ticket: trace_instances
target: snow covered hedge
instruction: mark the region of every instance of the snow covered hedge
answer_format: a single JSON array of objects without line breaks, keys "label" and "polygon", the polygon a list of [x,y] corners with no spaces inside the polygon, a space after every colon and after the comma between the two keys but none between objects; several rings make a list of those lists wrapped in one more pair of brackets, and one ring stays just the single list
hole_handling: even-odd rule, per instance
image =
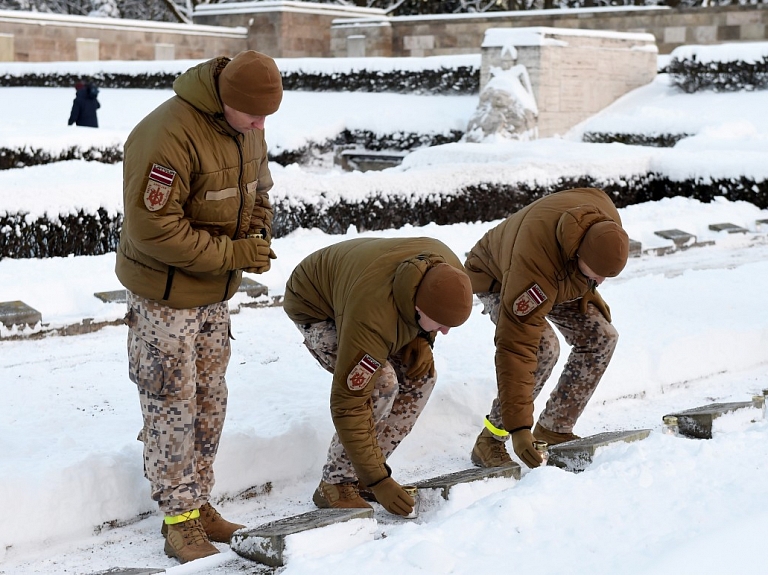
[{"label": "snow covered hedge", "polygon": [[696,45],[682,46],[672,51],[670,60],[664,71],[670,74],[675,84],[687,93],[692,93],[702,90],[709,89],[720,92],[748,90],[768,89],[768,42],[748,42],[722,45],[702,46]]},{"label": "snow covered hedge", "polygon": [[627,145],[647,146],[656,147],[673,147],[678,141],[692,135],[687,133],[677,134],[654,134],[620,133],[594,132],[588,132],[583,133],[582,141],[589,143],[621,143]]},{"label": "snow covered hedge", "polygon": [[[395,229],[407,224],[421,226],[433,222],[441,225],[500,219],[520,209],[536,199],[563,189],[587,186],[599,187],[609,192],[618,208],[678,195],[709,202],[719,195],[731,201],[747,201],[763,209],[768,207],[768,180],[756,181],[746,178],[714,180],[702,179],[675,181],[664,175],[650,173],[615,181],[602,181],[592,178],[560,178],[547,185],[525,182],[506,184],[479,183],[456,190],[416,197],[393,190],[385,190],[367,195],[362,201],[354,202],[340,197],[321,204],[286,198],[275,202],[274,236],[281,237],[298,228],[317,228],[332,234],[345,233],[351,225],[361,231]],[[69,255],[98,255],[116,250],[122,221],[122,214],[111,215],[100,208],[95,214],[80,212],[70,215],[61,215],[52,220],[44,217],[33,219],[24,214],[0,214],[0,257],[26,258],[63,257]]]}]

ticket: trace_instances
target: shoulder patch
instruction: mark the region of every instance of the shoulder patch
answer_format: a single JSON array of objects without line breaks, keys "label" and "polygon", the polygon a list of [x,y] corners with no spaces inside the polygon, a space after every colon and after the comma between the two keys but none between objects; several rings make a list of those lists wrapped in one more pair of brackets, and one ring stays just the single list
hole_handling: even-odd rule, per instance
[{"label": "shoulder patch", "polygon": [[534,284],[525,291],[514,301],[513,308],[513,312],[518,316],[524,316],[530,313],[545,301],[547,300],[546,294],[543,291],[537,284]]},{"label": "shoulder patch", "polygon": [[149,175],[149,179],[168,186],[172,185],[177,172],[169,168],[164,167],[154,163]]},{"label": "shoulder patch", "polygon": [[154,163],[149,174],[149,180],[144,193],[144,201],[146,208],[150,211],[155,211],[159,210],[165,206],[171,194],[172,185],[176,175],[176,171]]},{"label": "shoulder patch", "polygon": [[375,373],[382,365],[369,355],[365,354],[351,370],[347,378],[347,384],[349,389],[353,391],[358,391],[365,388]]}]

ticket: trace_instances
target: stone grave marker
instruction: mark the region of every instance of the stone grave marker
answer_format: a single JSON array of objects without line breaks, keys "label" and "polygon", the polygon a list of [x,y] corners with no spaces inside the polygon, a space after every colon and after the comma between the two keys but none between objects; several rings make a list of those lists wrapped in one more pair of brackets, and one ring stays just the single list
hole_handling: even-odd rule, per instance
[{"label": "stone grave marker", "polygon": [[501,467],[487,468],[471,468],[439,476],[413,483],[419,489],[440,489],[443,498],[448,499],[451,488],[459,484],[492,478],[507,478],[511,477],[519,480],[521,476],[521,470],[519,465],[513,462],[511,465]]},{"label": "stone grave marker", "polygon": [[339,523],[349,522],[354,519],[369,519],[373,520],[374,512],[370,507],[365,509],[321,509],[267,523],[253,529],[241,529],[235,532],[231,540],[231,549],[241,556],[274,567],[279,567],[285,565],[286,559],[286,541],[289,536]]},{"label": "stone grave marker", "polygon": [[40,312],[21,301],[0,302],[0,322],[9,329],[16,325],[21,327],[26,326],[33,327],[38,323],[42,323],[42,317]]},{"label": "stone grave marker", "polygon": [[157,568],[121,568],[117,567],[91,574],[93,575],[152,575],[167,572],[163,569]]},{"label": "stone grave marker", "polygon": [[127,299],[127,292],[124,288],[123,290],[108,291],[102,292],[95,292],[94,296],[100,300],[105,303],[126,303]]},{"label": "stone grave marker", "polygon": [[711,439],[713,421],[722,415],[736,410],[756,406],[752,401],[740,402],[714,403],[680,412],[668,414],[677,417],[678,423],[678,430],[681,435],[688,437],[702,439]]},{"label": "stone grave marker", "polygon": [[589,466],[598,448],[617,442],[631,442],[645,439],[649,434],[651,429],[627,430],[626,431],[606,432],[586,437],[549,447],[549,464],[574,472],[581,472]]},{"label": "stone grave marker", "polygon": [[724,230],[730,234],[735,233],[748,233],[749,230],[740,226],[730,223],[719,223],[717,224],[712,224],[708,226],[710,230],[719,232]]}]

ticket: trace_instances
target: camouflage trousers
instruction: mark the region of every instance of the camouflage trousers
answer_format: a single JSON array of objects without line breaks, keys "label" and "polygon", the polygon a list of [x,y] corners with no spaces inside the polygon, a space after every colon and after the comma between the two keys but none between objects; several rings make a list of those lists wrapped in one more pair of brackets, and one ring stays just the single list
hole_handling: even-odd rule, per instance
[{"label": "camouflage trousers", "polygon": [[165,515],[176,515],[199,507],[207,502],[214,483],[213,463],[217,452],[227,407],[227,390],[225,375],[231,352],[229,340],[229,310],[226,302],[187,309],[175,309],[128,292],[128,312],[125,320],[129,328],[127,346],[129,362],[129,378],[137,385],[144,425],[138,438],[144,442],[144,472],[151,485],[151,495]]},{"label": "camouflage trousers", "polygon": [[[414,380],[405,376],[405,368],[400,357],[396,355],[388,357],[380,369],[380,374],[374,384],[374,389],[371,396],[374,425],[378,444],[385,458],[389,458],[400,443],[411,431],[428,400],[436,383],[436,376],[425,375],[422,379]],[[333,374],[336,365],[338,345],[336,325],[332,320],[306,325],[296,324],[304,339],[304,344],[324,369]],[[322,481],[334,484],[357,481],[357,476],[340,440],[338,434],[334,434],[328,451],[327,460],[322,473]]]},{"label": "camouflage trousers", "polygon": [[[558,433],[571,433],[578,419],[586,407],[610,362],[618,341],[618,332],[593,305],[588,306],[586,315],[579,311],[580,299],[554,306],[546,317],[561,333],[572,349],[562,373],[537,421],[544,427]],[[534,375],[535,384],[533,398],[537,397],[550,376],[559,357],[560,345],[553,328],[547,322],[537,352],[538,365]],[[498,321],[500,302],[500,293],[478,293],[478,297],[484,306],[483,314],[488,314],[495,325]],[[488,420],[495,426],[503,430],[500,401],[494,398]]]}]

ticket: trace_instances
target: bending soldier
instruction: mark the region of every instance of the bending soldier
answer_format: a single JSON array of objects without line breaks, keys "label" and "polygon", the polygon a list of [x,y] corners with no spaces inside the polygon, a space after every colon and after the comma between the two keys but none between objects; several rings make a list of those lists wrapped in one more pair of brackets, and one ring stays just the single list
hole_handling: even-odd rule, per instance
[{"label": "bending soldier", "polygon": [[[595,289],[607,277],[615,277],[623,270],[628,258],[628,236],[622,228],[619,214],[608,195],[597,189],[588,188],[563,191],[539,199],[508,218],[483,236],[469,253],[465,265],[475,293],[484,305],[484,311],[495,324],[497,394],[471,455],[472,462],[481,468],[507,465],[512,461],[503,443],[511,436],[514,452],[528,467],[538,467],[543,460],[533,446],[534,438],[554,445],[578,438],[573,429],[609,363],[618,340],[618,333],[611,323],[610,309]],[[534,401],[552,372],[559,355],[559,342],[550,322],[562,333],[572,350],[561,376],[533,429]]]},{"label": "bending soldier", "polygon": [[442,242],[428,238],[382,239],[366,238],[341,242],[313,253],[298,265],[287,282],[284,309],[303,335],[305,345],[322,366],[333,375],[330,404],[335,429],[321,481],[313,496],[314,503],[321,508],[370,508],[362,496],[376,500],[391,513],[405,516],[412,511],[414,501],[391,476],[391,470],[386,461],[412,428],[428,400],[437,378],[431,349],[437,332],[447,334],[451,328],[463,324],[470,315],[473,295],[470,282],[457,256]]}]

